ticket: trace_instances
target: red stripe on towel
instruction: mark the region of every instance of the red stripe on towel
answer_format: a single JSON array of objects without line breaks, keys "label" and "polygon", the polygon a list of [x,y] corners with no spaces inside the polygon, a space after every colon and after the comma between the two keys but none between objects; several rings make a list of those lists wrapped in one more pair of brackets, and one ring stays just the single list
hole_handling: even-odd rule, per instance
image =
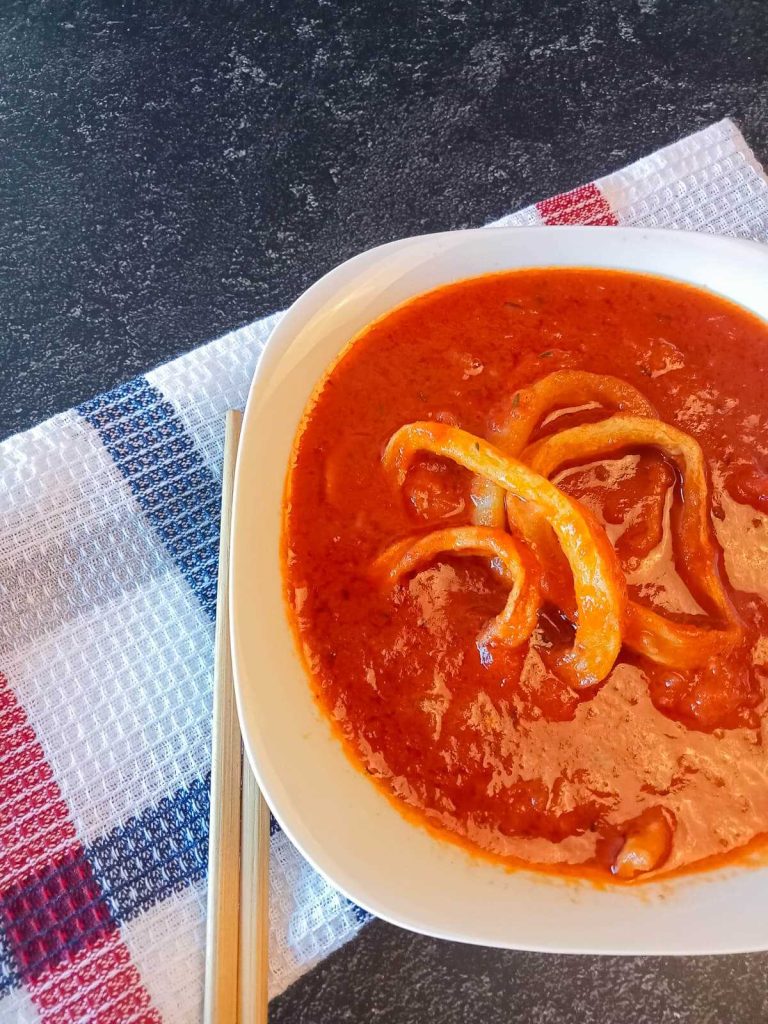
[{"label": "red stripe on towel", "polygon": [[151,1006],[151,1000],[118,930],[119,926],[77,835],[63,796],[35,732],[6,678],[0,673],[0,918],[19,976],[27,986],[45,1024],[71,1024],[85,1020],[98,1024],[161,1024],[160,1014]]},{"label": "red stripe on towel", "polygon": [[607,225],[614,226],[618,224],[618,219],[600,190],[593,182],[570,191],[539,202],[536,207],[545,224],[550,225]]}]

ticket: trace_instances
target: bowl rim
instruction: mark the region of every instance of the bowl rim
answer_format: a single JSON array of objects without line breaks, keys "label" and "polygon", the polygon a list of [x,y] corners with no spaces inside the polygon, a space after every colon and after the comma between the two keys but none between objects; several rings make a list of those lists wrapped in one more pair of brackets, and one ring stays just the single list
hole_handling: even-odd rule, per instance
[{"label": "bowl rim", "polygon": [[[422,247],[460,246],[479,237],[521,240],[532,233],[549,236],[555,251],[558,237],[581,236],[592,245],[599,235],[609,232],[614,239],[650,239],[661,244],[694,244],[726,260],[761,260],[768,276],[768,247],[758,242],[672,230],[631,227],[568,226],[523,226],[478,228],[411,236],[391,241],[359,253],[330,270],[301,294],[274,328],[262,351],[250,388],[244,416],[236,469],[232,522],[231,574],[229,584],[232,656],[236,696],[244,749],[261,789],[282,829],[311,865],[338,890],[376,916],[409,929],[438,937],[473,943],[541,951],[636,955],[645,951],[636,947],[585,942],[576,946],[556,942],[503,942],[470,927],[460,935],[453,930],[430,926],[423,919],[409,915],[402,907],[395,910],[369,890],[360,890],[316,836],[305,825],[284,794],[254,722],[255,716],[248,681],[252,666],[245,639],[248,625],[241,593],[244,564],[241,554],[246,543],[244,527],[248,489],[245,483],[252,435],[262,394],[298,334],[312,316],[330,304],[343,302],[350,271],[371,269],[394,254],[402,255]],[[746,945],[692,941],[686,948],[657,946],[647,952],[689,955],[700,953],[762,950],[768,948],[768,928],[764,940]],[[559,264],[535,262],[530,267],[597,267],[601,269],[626,269],[617,264],[600,264],[588,259]],[[531,882],[549,884],[553,880],[539,873],[520,870]],[[677,277],[651,270],[635,271],[691,284],[684,274]],[[738,303],[730,294],[697,285]],[[684,875],[673,883],[678,886],[688,879]],[[414,290],[412,297],[432,289]],[[470,273],[454,280],[478,276]],[[338,348],[340,353],[351,336]],[[564,884],[572,891],[573,881]],[[342,745],[334,735],[332,742]]]}]

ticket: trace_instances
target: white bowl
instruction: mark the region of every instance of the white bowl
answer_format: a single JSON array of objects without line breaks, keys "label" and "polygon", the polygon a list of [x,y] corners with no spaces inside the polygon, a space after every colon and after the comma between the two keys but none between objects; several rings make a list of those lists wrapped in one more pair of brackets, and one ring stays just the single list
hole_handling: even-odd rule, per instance
[{"label": "white bowl", "polygon": [[755,243],[680,232],[613,228],[496,228],[435,234],[398,241],[371,250],[339,266],[303,294],[277,326],[265,349],[248,399],[237,466],[233,531],[232,622],[238,706],[247,755],[273,812],[292,841],[324,876],[361,906],[397,925],[436,936],[494,946],[553,952],[683,954],[768,950],[768,866],[734,867],[634,888],[599,887],[502,867],[473,856],[404,818],[360,770],[353,766],[312,697],[285,613],[280,561],[281,506],[287,466],[295,431],[314,385],[343,346],[368,323],[409,298],[449,282],[505,269],[550,266],[586,266],[646,272],[694,284],[726,297],[768,319],[768,249]]}]

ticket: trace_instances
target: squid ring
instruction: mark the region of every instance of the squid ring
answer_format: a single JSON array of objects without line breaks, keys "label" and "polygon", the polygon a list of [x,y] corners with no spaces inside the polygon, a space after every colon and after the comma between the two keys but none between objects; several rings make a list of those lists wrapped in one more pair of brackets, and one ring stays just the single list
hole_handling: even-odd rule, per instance
[{"label": "squid ring", "polygon": [[529,638],[536,625],[538,611],[541,601],[536,571],[520,545],[506,532],[490,528],[467,526],[438,530],[419,538],[397,542],[385,550],[374,563],[374,574],[385,576],[388,581],[395,583],[404,575],[414,571],[443,552],[467,556],[477,555],[499,560],[501,577],[512,587],[504,609],[489,625],[477,640],[481,643],[498,640],[513,648],[519,646]]},{"label": "squid ring", "polygon": [[[514,394],[507,420],[503,428],[494,438],[496,446],[508,455],[518,457],[528,443],[535,428],[548,411],[575,403],[594,402],[639,416],[656,418],[657,410],[635,387],[616,377],[575,370],[561,370],[552,373]],[[484,477],[475,477],[472,487],[473,523],[500,528],[505,526],[504,492],[494,482]]]},{"label": "squid ring", "polygon": [[681,477],[683,497],[678,526],[678,548],[687,583],[693,593],[725,621],[725,628],[710,628],[674,622],[654,611],[629,601],[625,637],[627,646],[655,661],[677,668],[691,668],[712,655],[732,648],[739,640],[741,631],[717,570],[717,556],[712,536],[707,503],[708,488],[703,454],[697,440],[660,420],[618,415],[601,422],[574,427],[546,438],[528,447],[521,456],[537,472],[549,478],[566,462],[607,456],[635,445],[646,445],[658,448],[675,462]]}]

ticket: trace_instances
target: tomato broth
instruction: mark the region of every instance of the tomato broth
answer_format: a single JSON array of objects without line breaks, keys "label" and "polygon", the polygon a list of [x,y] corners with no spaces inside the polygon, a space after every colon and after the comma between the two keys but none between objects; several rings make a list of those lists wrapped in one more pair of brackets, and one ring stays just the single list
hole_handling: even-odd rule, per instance
[{"label": "tomato broth", "polygon": [[[765,741],[768,669],[768,447],[764,441],[768,326],[753,315],[712,294],[659,278],[603,270],[545,269],[502,273],[452,284],[412,300],[369,326],[350,344],[316,389],[297,435],[288,481],[283,535],[284,573],[289,613],[315,694],[357,763],[407,811],[480,853],[547,869],[623,881],[689,867],[702,859],[737,852],[768,831],[768,748]],[[457,437],[456,429],[494,445],[528,388],[578,372],[618,379],[647,400],[659,423],[684,434],[703,455],[707,488],[700,493],[714,558],[710,574],[735,631],[717,657],[693,641],[684,668],[623,639],[607,676],[576,679],[563,668],[585,613],[574,602],[574,568],[557,552],[543,561],[512,522],[509,535],[539,588],[535,627],[524,643],[483,642],[509,599],[514,572],[473,551],[444,550],[383,580],[375,570],[383,551],[477,523],[473,473],[444,454],[424,450],[408,461],[399,484],[385,469],[382,458],[393,435],[407,424],[424,423]],[[692,500],[669,445],[617,442],[606,456],[561,460],[550,482],[605,546],[618,569],[621,629],[633,607],[708,640],[718,628],[717,612],[696,584],[699,563],[692,554],[684,572],[676,534]],[[554,404],[535,425],[531,443],[604,420],[614,411],[587,397]]]}]

